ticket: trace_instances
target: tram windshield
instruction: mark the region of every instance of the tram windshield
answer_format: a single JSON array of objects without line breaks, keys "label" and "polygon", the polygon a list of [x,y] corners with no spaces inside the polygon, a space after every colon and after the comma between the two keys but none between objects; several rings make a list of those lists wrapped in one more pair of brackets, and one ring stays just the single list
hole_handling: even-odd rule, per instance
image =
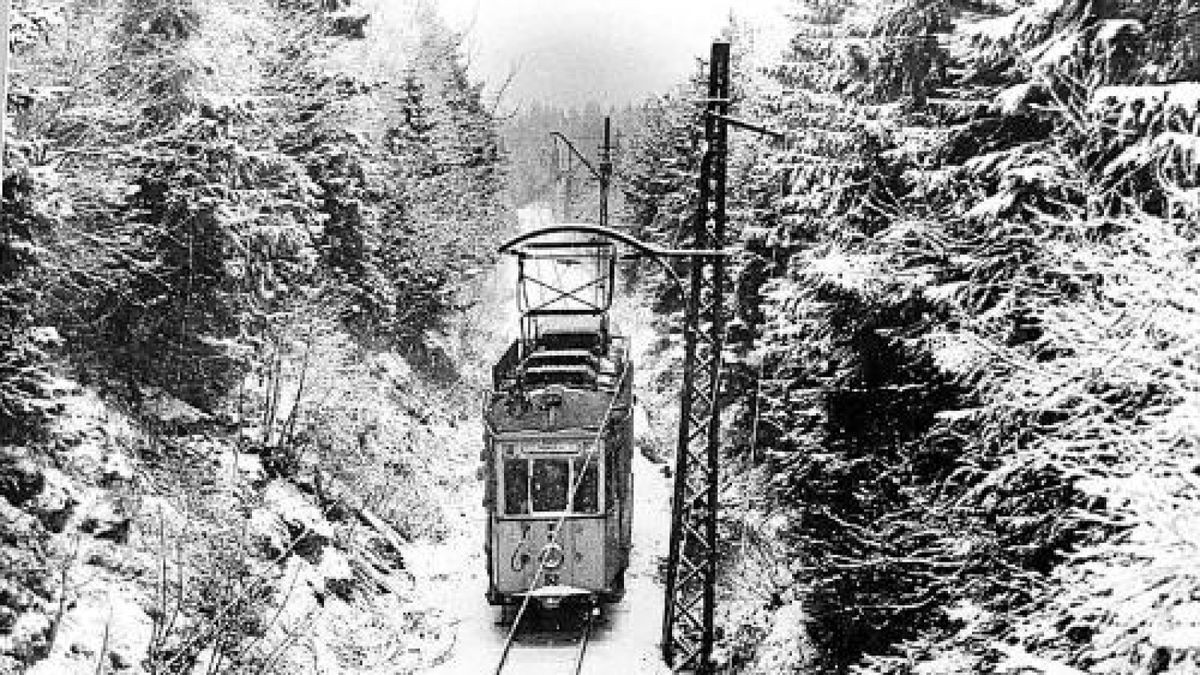
[{"label": "tram windshield", "polygon": [[530,472],[531,476],[530,484],[531,506],[532,512],[558,512],[567,510],[571,483],[570,478],[570,463],[568,459],[550,458],[540,458],[531,460]]},{"label": "tram windshield", "polygon": [[[567,512],[589,514],[600,513],[598,464],[595,457],[588,460],[583,457],[510,457],[503,459],[504,511],[505,515],[528,515]],[[573,486],[577,486],[573,496],[571,492]]]}]

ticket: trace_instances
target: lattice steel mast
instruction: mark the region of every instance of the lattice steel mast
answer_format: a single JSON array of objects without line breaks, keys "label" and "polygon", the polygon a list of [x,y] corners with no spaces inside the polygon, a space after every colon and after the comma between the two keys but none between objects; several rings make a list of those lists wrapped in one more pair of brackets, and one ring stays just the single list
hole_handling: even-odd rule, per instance
[{"label": "lattice steel mast", "polygon": [[[609,227],[574,224],[555,225],[519,235],[500,248],[505,251],[531,237],[558,232],[588,233],[626,244],[659,263],[682,290],[683,284],[665,258],[689,260],[688,299],[684,321],[685,360],[677,450],[662,640],[662,654],[673,671],[706,675],[712,672],[717,554],[718,481],[721,353],[724,333],[723,297],[726,283],[726,192],[729,126],[784,139],[780,133],[730,117],[730,43],[717,41],[712,47],[707,97],[704,101],[706,146],[701,164],[698,207],[690,249],[667,249],[648,244]],[[607,226],[608,178],[612,171],[610,126],[607,119],[599,171],[561,133],[551,132],[602,182],[601,222]]]},{"label": "lattice steel mast", "polygon": [[[685,359],[676,465],[662,641],[663,656],[674,672],[711,673],[711,656],[714,638],[715,583],[717,560],[717,534],[720,389],[719,378],[724,326],[723,301],[726,271],[722,256],[698,256],[691,265],[689,298],[685,319]],[[698,209],[694,225],[694,249],[722,250],[725,242],[726,210],[727,124],[730,105],[730,44],[718,41],[712,45],[705,120],[706,147],[701,166]]]}]

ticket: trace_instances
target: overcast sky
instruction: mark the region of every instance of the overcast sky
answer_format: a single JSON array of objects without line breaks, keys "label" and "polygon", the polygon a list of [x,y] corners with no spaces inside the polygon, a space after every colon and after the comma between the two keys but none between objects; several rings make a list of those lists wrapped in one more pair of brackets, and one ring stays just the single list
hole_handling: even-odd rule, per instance
[{"label": "overcast sky", "polygon": [[516,73],[502,100],[505,108],[536,100],[567,105],[579,105],[592,100],[603,105],[617,105],[668,89],[695,70],[695,58],[707,54],[712,40],[727,23],[732,9],[737,16],[775,24],[781,22],[784,0],[436,0],[450,27],[467,31],[466,50],[474,77],[487,83],[486,91],[493,94],[511,71]]}]

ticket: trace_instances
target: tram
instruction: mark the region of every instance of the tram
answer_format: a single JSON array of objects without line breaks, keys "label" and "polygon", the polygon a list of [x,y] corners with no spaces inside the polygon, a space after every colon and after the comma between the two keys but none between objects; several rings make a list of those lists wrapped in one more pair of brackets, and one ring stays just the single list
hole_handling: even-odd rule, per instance
[{"label": "tram", "polygon": [[633,504],[632,445],[632,367],[628,341],[610,321],[616,259],[615,243],[597,235],[561,232],[520,238],[522,243],[508,251],[516,256],[520,334],[493,367],[492,388],[483,404],[484,448],[482,453],[486,519],[487,600],[493,605],[514,606],[530,598],[548,609],[575,602],[595,605],[620,601],[624,591],[624,574],[629,561]]}]

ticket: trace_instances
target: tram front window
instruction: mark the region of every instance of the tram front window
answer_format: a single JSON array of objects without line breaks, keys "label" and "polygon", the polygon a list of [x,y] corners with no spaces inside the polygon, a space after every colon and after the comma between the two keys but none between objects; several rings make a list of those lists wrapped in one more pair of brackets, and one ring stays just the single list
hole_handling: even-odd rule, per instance
[{"label": "tram front window", "polygon": [[[526,458],[510,457],[503,460],[504,513],[511,516],[565,512],[573,503],[572,513],[595,514],[600,512],[600,484],[598,463],[595,457],[589,461],[582,457],[542,457]],[[571,499],[571,488],[575,489],[574,500]]]},{"label": "tram front window", "polygon": [[537,512],[560,512],[567,510],[570,485],[570,464],[568,459],[548,458],[540,458],[532,460],[531,475],[531,485],[532,511]]},{"label": "tram front window", "polygon": [[503,461],[504,473],[505,515],[523,515],[529,513],[528,494],[528,460],[507,458]]},{"label": "tram front window", "polygon": [[599,485],[597,465],[596,460],[587,461],[583,458],[576,458],[574,462],[575,480],[579,483],[575,495],[573,511],[577,513],[599,513],[598,489]]}]

